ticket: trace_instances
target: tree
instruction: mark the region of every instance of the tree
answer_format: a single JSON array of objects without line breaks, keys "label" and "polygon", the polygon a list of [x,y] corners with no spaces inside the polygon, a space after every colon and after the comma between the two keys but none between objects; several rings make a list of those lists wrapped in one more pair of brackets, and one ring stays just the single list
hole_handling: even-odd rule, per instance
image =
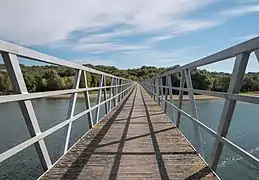
[{"label": "tree", "polygon": [[213,81],[213,80],[209,72],[205,70],[194,70],[191,74],[193,82],[193,85],[194,89],[210,90],[212,89]]},{"label": "tree", "polygon": [[35,80],[36,78],[36,90],[37,92],[46,91],[47,89],[47,80],[46,79],[39,76],[36,76]]},{"label": "tree", "polygon": [[35,76],[36,77],[34,73],[30,73],[26,72],[28,73],[24,73],[24,78],[27,88],[29,92],[35,92],[36,90],[37,84],[36,80]]},{"label": "tree", "polygon": [[60,77],[56,71],[51,69],[49,70],[47,70],[44,75],[43,78],[45,78],[47,83],[47,89],[50,90],[56,90],[63,89],[65,85],[64,80],[61,78]]},{"label": "tree", "polygon": [[64,77],[63,79],[65,88],[63,89],[71,89],[73,85],[73,79],[75,78],[71,77]]},{"label": "tree", "polygon": [[[29,92],[42,91],[65,89],[71,89],[73,84],[76,69],[53,65],[49,66],[29,66],[21,65],[21,69],[23,73],[25,81]],[[210,72],[205,70],[193,69],[191,72],[192,83],[194,88],[197,89],[220,91],[227,92],[229,84],[231,75],[229,73],[217,72]],[[172,70],[180,67],[177,65],[165,68],[158,68],[151,66],[142,66],[141,68],[129,69],[118,69],[113,66],[106,66],[98,65],[96,66],[88,64],[87,67],[93,68],[97,70],[109,73],[119,77],[123,77],[135,81],[140,81],[151,78],[159,74]],[[259,73],[247,73],[244,78],[242,86],[241,91],[259,91]],[[0,64],[0,91],[5,94],[10,93],[12,90],[11,82],[6,71],[5,66]],[[89,73],[87,71],[86,75],[88,87],[96,87],[98,84],[100,75]],[[175,73],[171,75],[172,86],[176,87],[180,87],[180,73]],[[110,85],[111,81],[111,77],[106,77],[106,85]],[[165,85],[166,78],[162,79]],[[79,86],[82,87],[82,79]],[[178,93],[175,90],[174,93]]]},{"label": "tree", "polygon": [[11,82],[7,73],[8,72],[0,72],[0,92],[3,92],[5,94],[9,94],[9,93],[12,89],[12,87]]}]

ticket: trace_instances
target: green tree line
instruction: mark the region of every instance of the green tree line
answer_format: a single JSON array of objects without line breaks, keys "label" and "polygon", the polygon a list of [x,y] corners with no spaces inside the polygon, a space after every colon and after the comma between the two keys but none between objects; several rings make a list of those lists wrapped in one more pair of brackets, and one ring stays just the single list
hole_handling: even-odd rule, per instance
[{"label": "green tree line", "polygon": [[[37,92],[53,90],[59,90],[72,88],[72,86],[75,74],[75,70],[70,68],[63,67],[57,66],[27,66],[21,65],[22,72],[29,92]],[[193,87],[196,89],[208,90],[226,92],[228,88],[230,80],[230,74],[221,72],[211,72],[204,70],[195,69],[191,72],[193,83]],[[107,66],[86,64],[85,66],[115,75],[116,76],[122,77],[136,81],[141,81],[145,79],[154,77],[155,75],[160,74],[179,67],[179,65],[174,66],[165,68],[158,68],[151,66],[142,66],[141,68],[129,69],[125,70],[123,69],[119,69],[113,66]],[[250,73],[245,74],[241,90],[242,92],[253,91],[259,91],[259,73]],[[12,94],[12,86],[6,70],[4,65],[0,63],[0,94]],[[87,77],[88,87],[97,87],[99,75],[87,73]],[[179,74],[174,74],[172,77],[172,82],[173,86],[179,86],[180,82]],[[111,78],[106,79],[108,85],[110,84]],[[82,82],[80,82],[80,87],[82,87]]]}]

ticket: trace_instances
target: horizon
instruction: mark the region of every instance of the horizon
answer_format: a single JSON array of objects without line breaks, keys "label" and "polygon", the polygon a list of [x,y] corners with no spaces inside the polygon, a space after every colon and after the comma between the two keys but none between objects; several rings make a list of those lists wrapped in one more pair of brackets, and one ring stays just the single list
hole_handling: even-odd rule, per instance
[{"label": "horizon", "polygon": [[[164,0],[157,2],[145,0],[134,2],[127,0],[114,0],[108,3],[102,0],[98,0],[94,2],[85,0],[79,0],[71,2],[57,1],[54,2],[49,0],[38,2],[30,0],[23,2],[18,2],[11,0],[0,6],[0,21],[5,25],[0,27],[0,39],[32,49],[46,54],[77,63],[85,63],[107,65],[111,65],[121,69],[129,69],[141,67],[145,64],[146,66],[165,67],[176,65],[176,64],[183,65],[202,58],[229,47],[240,43],[259,35],[258,29],[259,25],[257,21],[259,13],[259,0],[233,0],[225,1],[221,0],[213,1],[196,1],[186,0],[182,1]],[[234,61],[226,60],[225,61],[201,67],[198,69],[205,69],[209,71],[224,72],[231,73]],[[259,72],[258,61],[252,52],[247,68],[247,72]],[[61,9],[59,8],[61,3],[65,6]]]},{"label": "horizon", "polygon": [[[165,68],[163,69],[169,68],[174,66],[178,66],[176,65],[161,67],[160,67],[145,65],[140,66],[142,67],[132,68],[119,68],[113,65],[107,65],[97,64],[93,64],[87,63],[89,64],[81,64],[84,66],[88,65],[97,66],[111,67],[115,67],[118,70],[127,70],[125,71],[130,70],[141,69],[143,66],[155,68],[159,69],[160,68]],[[20,63],[20,65],[23,65],[28,67],[37,66],[37,67],[40,66],[55,66],[60,67],[62,66],[50,64],[38,62],[41,64],[46,64],[44,65],[37,65],[30,63],[29,64],[27,63],[24,64]],[[232,72],[215,71],[213,71],[205,69],[199,68],[195,68],[201,70],[205,70],[211,73],[222,73],[231,74]],[[247,74],[248,73],[259,73],[259,71],[246,71],[245,73]],[[2,63],[1,61],[0,65],[4,65],[3,61]],[[29,60],[27,61],[32,61],[33,60]],[[68,68],[70,67],[65,67]],[[24,60],[26,61],[28,60]],[[89,68],[91,68],[90,66]],[[29,65],[26,65],[27,64]]]}]

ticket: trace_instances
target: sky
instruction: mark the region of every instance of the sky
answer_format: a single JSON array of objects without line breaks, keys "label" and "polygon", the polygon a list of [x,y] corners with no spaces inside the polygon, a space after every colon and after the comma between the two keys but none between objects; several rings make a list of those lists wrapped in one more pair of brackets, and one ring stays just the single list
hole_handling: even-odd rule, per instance
[{"label": "sky", "polygon": [[[60,58],[78,63],[86,63],[108,65],[113,65],[119,68],[137,68],[143,65],[147,65],[159,67],[166,67],[176,65],[183,65],[247,40],[259,35],[259,0],[72,0],[25,0],[21,1],[11,0],[0,0],[0,20],[1,24],[0,29],[0,39],[20,45]],[[231,72],[234,60],[232,59],[226,61],[202,67],[211,71],[218,71]],[[257,60],[252,53],[248,66],[247,71],[259,71],[259,65]]]}]

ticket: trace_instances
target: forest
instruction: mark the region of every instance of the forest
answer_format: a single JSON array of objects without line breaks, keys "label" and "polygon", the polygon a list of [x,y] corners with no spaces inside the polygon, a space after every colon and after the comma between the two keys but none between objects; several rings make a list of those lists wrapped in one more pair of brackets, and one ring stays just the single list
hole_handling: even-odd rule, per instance
[{"label": "forest", "polygon": [[[72,88],[72,85],[75,73],[74,69],[58,66],[29,66],[21,65],[21,67],[27,88],[29,92],[37,92],[55,90],[59,90]],[[191,71],[193,83],[193,88],[198,89],[216,91],[226,92],[230,81],[230,74],[222,72],[211,72],[204,70],[195,69]],[[158,74],[177,68],[179,65],[163,68],[158,68],[150,66],[142,66],[141,68],[129,69],[119,69],[113,66],[107,66],[86,64],[85,66],[105,72],[118,76],[122,77],[136,81],[141,81],[145,79],[153,77]],[[241,92],[259,91],[259,73],[250,72],[245,74],[241,90]],[[0,94],[13,94],[11,83],[4,65],[0,63]],[[98,80],[98,75],[87,73],[87,77],[88,87],[93,87],[97,86]],[[179,86],[180,82],[179,75],[176,74],[172,76],[172,80],[173,86]],[[111,79],[107,78],[107,85],[110,85],[110,80]]]}]

